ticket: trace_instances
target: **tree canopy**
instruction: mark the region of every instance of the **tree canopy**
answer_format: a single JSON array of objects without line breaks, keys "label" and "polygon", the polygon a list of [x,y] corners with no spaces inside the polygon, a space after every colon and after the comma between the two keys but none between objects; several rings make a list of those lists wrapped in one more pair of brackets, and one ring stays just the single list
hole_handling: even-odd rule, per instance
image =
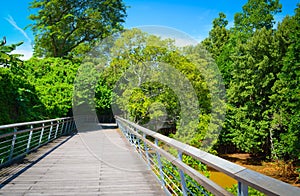
[{"label": "tree canopy", "polygon": [[37,9],[37,13],[30,15],[30,19],[34,22],[31,27],[35,35],[34,55],[40,57],[65,57],[71,55],[79,55],[92,47],[95,42],[121,29],[126,15],[126,11],[124,3],[120,0],[106,0],[102,1],[96,0],[54,0],[50,1],[46,0],[35,0],[31,3],[30,8]]}]

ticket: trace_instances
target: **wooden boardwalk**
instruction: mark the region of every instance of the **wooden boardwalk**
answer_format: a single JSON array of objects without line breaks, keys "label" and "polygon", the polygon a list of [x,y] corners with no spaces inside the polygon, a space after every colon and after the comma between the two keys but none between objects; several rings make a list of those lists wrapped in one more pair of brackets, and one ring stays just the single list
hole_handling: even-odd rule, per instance
[{"label": "wooden boardwalk", "polygon": [[121,134],[115,129],[105,129],[101,130],[86,132],[77,134],[69,138],[62,138],[38,150],[38,152],[30,154],[23,163],[2,169],[0,173],[1,179],[1,184],[0,195],[165,195],[158,182],[153,175],[144,162]]}]

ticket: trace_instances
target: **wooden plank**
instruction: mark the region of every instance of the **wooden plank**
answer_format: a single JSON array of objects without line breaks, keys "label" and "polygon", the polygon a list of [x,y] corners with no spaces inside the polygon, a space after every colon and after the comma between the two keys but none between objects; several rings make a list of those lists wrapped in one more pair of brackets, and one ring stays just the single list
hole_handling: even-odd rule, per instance
[{"label": "wooden plank", "polygon": [[[133,195],[165,195],[158,182],[152,173],[147,167],[145,163],[125,139],[114,129],[109,129],[105,130],[101,130],[81,133],[76,135],[31,166],[21,165],[29,168],[22,172],[18,171],[17,177],[13,179],[1,188],[0,195],[60,195],[109,195],[113,194],[120,195],[128,194]],[[3,177],[2,183],[8,179]],[[49,149],[44,151],[46,153]]]}]

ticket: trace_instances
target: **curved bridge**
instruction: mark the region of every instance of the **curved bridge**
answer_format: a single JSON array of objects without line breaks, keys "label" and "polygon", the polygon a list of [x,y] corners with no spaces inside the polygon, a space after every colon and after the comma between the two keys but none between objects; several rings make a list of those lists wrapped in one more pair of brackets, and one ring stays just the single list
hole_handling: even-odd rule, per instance
[{"label": "curved bridge", "polygon": [[[142,127],[124,119],[116,117],[119,129],[108,127],[104,129],[97,125],[90,129],[76,133],[75,123],[72,118],[65,118],[0,126],[1,133],[0,138],[0,150],[1,168],[0,172],[1,182],[0,195],[126,195],[222,195],[232,195],[218,185],[184,162],[183,156],[188,156],[205,164],[234,178],[238,181],[237,195],[248,195],[248,185],[268,195],[300,195],[300,189],[247,169],[195,148]],[[165,150],[166,146],[173,149],[171,153]]]}]

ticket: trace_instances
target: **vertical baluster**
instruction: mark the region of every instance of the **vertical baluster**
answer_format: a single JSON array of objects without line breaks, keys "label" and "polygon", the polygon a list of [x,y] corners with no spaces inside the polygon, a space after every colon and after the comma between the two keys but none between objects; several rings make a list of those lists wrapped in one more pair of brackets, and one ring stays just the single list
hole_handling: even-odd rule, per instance
[{"label": "vertical baluster", "polygon": [[126,136],[128,140],[130,143],[131,145],[132,143],[131,136],[128,129],[128,126],[125,126],[126,134]]},{"label": "vertical baluster", "polygon": [[14,131],[14,133],[11,146],[9,157],[8,156],[9,161],[12,159],[14,150],[15,143],[17,135],[17,129],[15,126]]},{"label": "vertical baluster", "polygon": [[[136,141],[137,139],[134,133],[130,132],[131,137],[132,139],[132,143],[135,148],[137,148],[136,142],[137,143]],[[133,130],[134,132],[134,128],[132,128]]]},{"label": "vertical baluster", "polygon": [[68,118],[68,122],[66,131],[66,135],[69,135],[71,127],[71,122]]},{"label": "vertical baluster", "polygon": [[124,125],[120,123],[120,125],[119,125],[123,133],[123,134],[126,138],[127,139],[128,139],[126,135],[126,131],[124,126],[122,126]]},{"label": "vertical baluster", "polygon": [[136,130],[133,126],[132,128],[133,132],[132,135],[134,147],[137,149],[138,147],[138,137],[133,133],[137,131]]},{"label": "vertical baluster", "polygon": [[[137,148],[137,138],[135,134],[133,133],[135,132],[131,133],[131,135],[134,147]],[[134,128],[131,129],[134,131]]]},{"label": "vertical baluster", "polygon": [[241,182],[238,182],[238,196],[248,196],[248,186],[245,184]]},{"label": "vertical baluster", "polygon": [[40,135],[39,142],[38,146],[40,146],[42,141],[44,131],[44,127],[45,125],[43,122],[42,127],[41,134]]},{"label": "vertical baluster", "polygon": [[76,129],[76,125],[74,119],[72,119],[72,123],[73,127],[72,125],[72,131],[74,132]]},{"label": "vertical baluster", "polygon": [[50,140],[53,127],[53,122],[51,120],[51,125],[48,137],[48,143]]},{"label": "vertical baluster", "polygon": [[33,131],[32,128],[33,130],[33,125],[30,126],[31,128],[29,135],[26,149],[26,153],[28,153],[30,149],[30,147],[32,136]]},{"label": "vertical baluster", "polygon": [[[150,170],[151,166],[150,163],[150,159],[148,149],[147,144],[144,140],[144,148],[146,155],[147,160],[149,168]],[[143,138],[147,139],[146,138],[146,134],[144,133],[143,133]]]},{"label": "vertical baluster", "polygon": [[70,124],[69,133],[70,134],[73,132],[74,128],[74,122],[71,118],[70,120]]},{"label": "vertical baluster", "polygon": [[62,120],[62,124],[60,132],[60,136],[63,135],[64,128],[65,124],[65,120],[63,118]]},{"label": "vertical baluster", "polygon": [[58,119],[57,121],[57,126],[56,127],[54,139],[56,139],[58,130],[59,129],[59,125],[60,123]]},{"label": "vertical baluster", "polygon": [[[182,191],[183,196],[187,196],[187,188],[185,178],[184,173],[180,168],[179,171],[181,181],[181,185]],[[184,160],[182,158],[182,152],[180,151],[178,151],[178,157],[180,161]]]},{"label": "vertical baluster", "polygon": [[[158,151],[156,151],[157,160],[159,168],[161,180],[161,184],[165,190],[165,182],[164,177],[163,168],[160,155]],[[155,141],[155,145],[158,146],[160,145],[158,145],[158,141],[156,138]]]},{"label": "vertical baluster", "polygon": [[63,123],[65,124],[64,128],[63,132],[64,130],[63,135],[67,135],[68,125],[69,121],[67,120]]},{"label": "vertical baluster", "polygon": [[70,135],[72,132],[73,121],[70,119],[70,121],[68,133]]},{"label": "vertical baluster", "polygon": [[[142,155],[141,146],[140,142],[140,138],[137,137],[138,151],[140,155],[141,157]],[[135,130],[137,133],[138,135],[138,129],[135,129]]]}]

